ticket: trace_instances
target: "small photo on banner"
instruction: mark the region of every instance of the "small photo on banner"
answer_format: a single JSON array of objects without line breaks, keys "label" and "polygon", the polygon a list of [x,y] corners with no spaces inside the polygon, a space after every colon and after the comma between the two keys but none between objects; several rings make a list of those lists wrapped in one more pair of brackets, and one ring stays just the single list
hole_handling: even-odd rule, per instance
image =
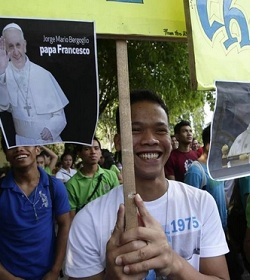
[{"label": "small photo on banner", "polygon": [[236,178],[250,175],[250,83],[236,82],[216,81],[216,102],[211,131],[212,136],[208,160],[208,166],[211,177],[216,180],[223,180]]},{"label": "small photo on banner", "polygon": [[94,22],[51,20],[12,18],[0,18],[0,28],[2,35],[0,39],[0,125],[8,147],[19,146],[42,145],[60,143],[91,144],[96,128],[99,111],[99,97],[97,63],[96,38]]}]

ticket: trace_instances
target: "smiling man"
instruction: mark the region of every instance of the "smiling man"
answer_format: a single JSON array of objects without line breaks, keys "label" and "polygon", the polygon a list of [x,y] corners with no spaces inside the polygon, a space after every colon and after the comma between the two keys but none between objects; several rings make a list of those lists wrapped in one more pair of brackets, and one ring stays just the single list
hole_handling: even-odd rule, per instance
[{"label": "smiling man", "polygon": [[[0,267],[0,279],[24,279],[29,280],[58,279],[62,266],[65,254],[68,234],[70,225],[69,204],[67,192],[63,183],[59,180],[52,176],[48,177],[47,173],[37,166],[36,155],[40,152],[39,147],[31,146],[7,149],[5,141],[2,137],[2,147],[6,155],[7,161],[11,164],[11,169],[1,181],[0,190]],[[54,228],[54,221],[56,221],[57,227],[57,239]]]},{"label": "smiling man", "polygon": [[[78,279],[85,280],[118,279],[145,279],[149,280],[162,279],[183,279],[187,280],[208,279],[216,279],[229,280],[229,275],[225,258],[228,249],[215,201],[210,194],[180,182],[167,180],[164,171],[164,166],[171,152],[171,142],[168,119],[168,111],[164,103],[159,96],[149,90],[141,90],[130,93],[133,147],[136,193],[134,200],[139,212],[139,226],[125,231],[124,214],[125,216],[123,185],[117,187],[86,205],[74,218],[69,236],[66,259],[66,274],[70,276],[70,280]],[[120,148],[120,135],[115,138]]]}]

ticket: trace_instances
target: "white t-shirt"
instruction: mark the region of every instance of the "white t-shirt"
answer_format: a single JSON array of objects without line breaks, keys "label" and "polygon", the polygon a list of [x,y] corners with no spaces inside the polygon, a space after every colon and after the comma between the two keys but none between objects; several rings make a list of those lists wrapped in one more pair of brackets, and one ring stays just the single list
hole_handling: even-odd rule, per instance
[{"label": "white t-shirt", "polygon": [[[207,192],[176,181],[169,181],[169,190],[163,196],[154,201],[149,202],[145,202],[148,211],[160,222],[166,233],[168,240],[172,247],[177,253],[188,261],[195,269],[199,270],[199,261],[201,257],[212,257],[225,254],[229,251],[214,198]],[[106,245],[110,237],[115,225],[117,213],[120,203],[124,202],[122,185],[111,190],[110,192],[86,205],[74,218],[69,235],[66,258],[66,268],[65,273],[72,277],[88,277],[99,273],[103,271],[105,267]]]},{"label": "white t-shirt", "polygon": [[77,170],[75,169],[70,168],[69,173],[66,169],[62,168],[56,173],[56,178],[60,179],[63,182],[67,182],[73,175],[77,173]]}]

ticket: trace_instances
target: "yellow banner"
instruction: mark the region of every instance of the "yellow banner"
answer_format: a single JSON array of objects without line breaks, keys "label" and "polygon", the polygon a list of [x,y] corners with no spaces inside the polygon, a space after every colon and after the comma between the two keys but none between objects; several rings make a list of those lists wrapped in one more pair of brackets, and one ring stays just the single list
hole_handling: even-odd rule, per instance
[{"label": "yellow banner", "polygon": [[197,85],[199,90],[214,89],[214,83],[216,80],[227,81],[234,81],[249,82],[250,78],[250,37],[249,33],[250,17],[250,0],[218,0],[214,1],[208,0],[184,0],[189,6],[190,20],[192,32],[192,37],[194,52],[194,56]]},{"label": "yellow banner", "polygon": [[0,17],[16,17],[29,18],[52,19],[72,20],[83,21],[95,21],[96,29],[96,34],[133,36],[169,38],[186,38],[186,28],[183,4],[183,0],[93,0],[9,0],[1,5]]}]

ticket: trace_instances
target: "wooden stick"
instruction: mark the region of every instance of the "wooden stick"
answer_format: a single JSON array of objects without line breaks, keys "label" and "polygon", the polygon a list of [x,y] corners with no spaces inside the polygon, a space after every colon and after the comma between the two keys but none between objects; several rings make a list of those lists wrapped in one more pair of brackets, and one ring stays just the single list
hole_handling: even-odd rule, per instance
[{"label": "wooden stick", "polygon": [[124,201],[126,209],[126,230],[138,226],[137,213],[136,208],[133,200],[133,196],[136,192],[135,183],[134,167],[133,148],[132,138],[131,117],[130,102],[129,79],[128,65],[127,42],[125,41],[120,40],[116,41],[117,63],[117,69],[119,97],[119,104],[120,126],[121,144],[123,173],[124,197]]},{"label": "wooden stick", "polygon": [[191,22],[190,7],[190,1],[188,0],[184,0],[184,8],[186,25],[187,33],[188,44],[189,56],[189,62],[190,68],[189,66],[190,71],[191,89],[196,90],[197,90],[198,84],[196,74],[195,57],[193,39],[192,26]]}]

